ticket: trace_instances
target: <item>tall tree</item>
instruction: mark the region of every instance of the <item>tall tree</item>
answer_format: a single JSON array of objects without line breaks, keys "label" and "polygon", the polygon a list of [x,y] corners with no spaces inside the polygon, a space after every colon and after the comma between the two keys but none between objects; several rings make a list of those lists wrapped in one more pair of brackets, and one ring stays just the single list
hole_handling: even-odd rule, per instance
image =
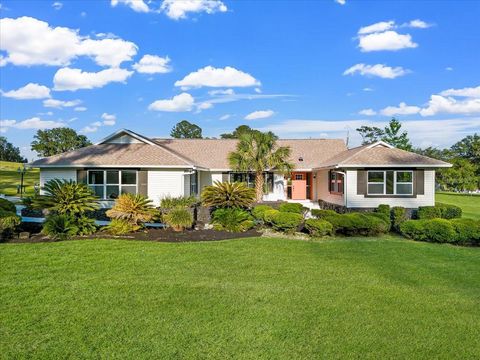
[{"label": "tall tree", "polygon": [[262,202],[264,183],[264,172],[272,170],[287,173],[291,171],[293,166],[289,161],[291,150],[289,146],[277,146],[277,137],[271,132],[264,133],[257,131],[245,133],[241,136],[237,145],[236,151],[231,152],[228,157],[231,168],[236,171],[251,172],[255,172],[255,180],[256,200]]},{"label": "tall tree", "polygon": [[21,156],[19,148],[14,146],[12,143],[8,142],[7,138],[2,136],[0,136],[0,160],[2,161],[17,162],[21,162],[23,163],[28,161],[25,158]]},{"label": "tall tree", "polygon": [[409,151],[412,150],[412,146],[408,137],[408,133],[406,131],[400,132],[402,126],[400,122],[396,118],[392,118],[389,123],[384,130],[384,135],[380,138],[387,143],[397,148]]},{"label": "tall tree", "polygon": [[442,190],[455,191],[470,191],[478,189],[480,186],[480,177],[476,175],[477,167],[472,162],[464,158],[456,158],[450,161],[454,167],[443,169],[437,172],[437,180],[442,189]]},{"label": "tall tree", "polygon": [[172,138],[202,138],[202,130],[198,125],[191,123],[186,120],[182,120],[173,127],[170,134]]},{"label": "tall tree", "polygon": [[480,166],[480,135],[476,134],[472,135],[469,135],[453,145],[451,148],[452,153],[456,156],[467,159]]},{"label": "tall tree", "polygon": [[253,129],[247,125],[240,125],[231,133],[225,133],[220,135],[220,138],[225,139],[238,139],[244,134],[251,132],[258,132],[260,131],[256,130]]},{"label": "tall tree", "polygon": [[355,130],[361,135],[362,139],[362,145],[365,145],[379,141],[384,134],[383,130],[377,127],[363,126],[360,127]]},{"label": "tall tree", "polygon": [[76,131],[70,128],[52,128],[54,129],[42,130],[38,130],[31,144],[31,149],[37,152],[41,157],[45,157],[63,153],[69,151],[92,145],[86,136],[77,134]]}]

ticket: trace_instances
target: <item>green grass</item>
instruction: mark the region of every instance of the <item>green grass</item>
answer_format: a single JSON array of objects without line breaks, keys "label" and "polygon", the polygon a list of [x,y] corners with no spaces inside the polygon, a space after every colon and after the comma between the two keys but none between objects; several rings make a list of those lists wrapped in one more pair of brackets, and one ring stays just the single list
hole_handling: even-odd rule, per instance
[{"label": "green grass", "polygon": [[462,208],[462,217],[470,218],[475,219],[480,219],[480,195],[474,195],[451,193],[436,193],[436,201],[443,203],[450,204],[458,206]]},{"label": "green grass", "polygon": [[367,359],[416,358],[474,359],[480,354],[480,249],[413,242],[394,237],[382,237],[314,242],[259,238],[214,242],[169,244],[151,242],[102,240],[33,244],[0,244],[0,324],[1,358],[57,359],[62,358],[93,358],[168,359],[211,358],[270,359],[357,358]]},{"label": "green grass", "polygon": [[[19,167],[23,167],[23,164],[17,163],[12,162],[0,161],[0,194],[4,194],[6,195],[13,196],[17,195],[17,186],[20,185],[20,176],[17,170]],[[24,178],[24,184],[27,185],[25,191],[25,195],[30,196],[34,195],[34,184],[39,182],[39,168],[34,168],[28,170]]]}]

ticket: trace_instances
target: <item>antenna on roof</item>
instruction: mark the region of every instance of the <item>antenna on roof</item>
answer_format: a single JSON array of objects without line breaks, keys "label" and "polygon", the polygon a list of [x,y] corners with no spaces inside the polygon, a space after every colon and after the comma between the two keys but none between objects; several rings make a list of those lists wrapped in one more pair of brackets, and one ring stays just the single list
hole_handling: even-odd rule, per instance
[{"label": "antenna on roof", "polygon": [[350,129],[347,125],[346,127],[347,131],[346,140],[346,146],[348,150],[349,144],[349,133]]}]

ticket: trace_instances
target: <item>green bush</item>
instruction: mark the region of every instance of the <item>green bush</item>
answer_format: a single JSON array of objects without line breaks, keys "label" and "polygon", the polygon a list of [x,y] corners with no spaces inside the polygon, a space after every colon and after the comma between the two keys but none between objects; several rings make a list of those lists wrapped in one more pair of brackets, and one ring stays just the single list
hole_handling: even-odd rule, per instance
[{"label": "green bush", "polygon": [[77,217],[72,219],[74,223],[77,228],[78,229],[77,234],[78,235],[84,236],[93,234],[97,231],[97,227],[95,224],[95,220],[87,217],[85,216],[79,216]]},{"label": "green bush", "polygon": [[455,219],[449,220],[453,226],[456,233],[456,242],[461,245],[469,245],[467,244],[476,245],[480,245],[480,221],[471,219],[462,218],[460,219]]},{"label": "green bush", "polygon": [[14,213],[16,212],[9,211],[3,210],[5,209],[0,208],[0,241],[2,241],[11,238],[16,228],[21,222],[21,218]]},{"label": "green bush", "polygon": [[168,196],[163,198],[160,203],[160,208],[163,210],[168,210],[177,207],[181,206],[184,207],[192,207],[198,203],[198,199],[194,196],[193,195],[189,196],[184,196],[174,197]]},{"label": "green bush", "polygon": [[6,211],[16,213],[16,209],[15,204],[3,198],[0,198],[0,209]]},{"label": "green bush", "polygon": [[307,219],[305,222],[305,227],[308,231],[311,236],[320,237],[333,234],[333,225],[327,221],[326,220],[318,219]]},{"label": "green bush", "polygon": [[57,241],[61,241],[66,240],[71,237],[77,235],[79,230],[77,226],[75,225],[74,220],[70,215],[52,213],[47,216],[45,221],[43,225],[42,233],[48,236]]},{"label": "green bush", "polygon": [[112,219],[120,219],[129,222],[133,225],[141,225],[142,223],[149,222],[157,215],[158,211],[154,208],[149,199],[139,194],[124,193],[117,198],[113,207],[106,212],[107,216]]},{"label": "green bush", "polygon": [[368,213],[365,215],[370,216],[380,219],[387,225],[387,232],[390,231],[391,227],[391,219],[390,215],[386,214],[382,212],[374,212],[372,213]]},{"label": "green bush", "polygon": [[212,223],[215,230],[223,230],[231,232],[243,232],[251,229],[254,225],[253,217],[246,211],[241,209],[235,208],[219,208],[213,212],[212,217]]},{"label": "green bush", "polygon": [[111,220],[110,224],[104,227],[103,231],[104,231],[109,234],[117,236],[126,235],[133,232],[137,231],[142,228],[141,227],[140,225],[137,225],[122,219],[117,219],[115,218]]},{"label": "green bush", "polygon": [[440,207],[441,209],[442,218],[446,219],[450,219],[461,218],[462,214],[462,210],[460,207],[453,205],[440,203],[436,203],[436,207]]},{"label": "green bush", "polygon": [[[375,235],[388,232],[390,227],[390,223],[379,217],[378,218],[379,214],[365,213],[360,213],[355,213],[339,214],[331,215],[327,215],[323,218],[333,225],[335,232],[348,236],[363,235],[367,236],[371,235]],[[384,215],[380,215],[380,216],[384,217]]]},{"label": "green bush", "polygon": [[263,217],[264,222],[271,225],[272,223],[273,225],[273,218],[279,213],[280,213],[279,211],[275,209],[270,209],[272,210],[266,210],[264,213],[264,219]]},{"label": "green bush", "polygon": [[249,188],[245,183],[237,182],[220,182],[216,181],[213,186],[208,186],[204,188],[201,194],[201,197],[203,205],[208,207],[225,208],[231,207],[242,208],[247,208],[251,206],[255,200],[255,189]]},{"label": "green bush", "polygon": [[409,220],[405,221],[400,227],[401,233],[405,236],[418,241],[423,241],[445,243],[455,243],[457,240],[457,234],[454,225],[449,220],[434,218],[435,219]]},{"label": "green bush", "polygon": [[339,215],[338,213],[332,210],[314,209],[312,209],[311,212],[312,216],[318,219],[322,219],[328,216],[332,216]]},{"label": "green bush", "polygon": [[427,239],[424,230],[424,223],[428,220],[407,220],[400,225],[400,230],[401,234],[408,238],[419,241],[427,241]]},{"label": "green bush", "polygon": [[405,208],[397,206],[398,207],[393,207],[391,210],[391,217],[392,227],[394,231],[398,232],[400,231],[400,227],[402,223],[408,220],[407,212]]},{"label": "green bush", "polygon": [[302,204],[296,203],[282,203],[279,207],[278,211],[279,210],[281,212],[287,212],[292,213],[303,214],[305,210]]},{"label": "green bush", "polygon": [[278,231],[282,231],[288,233],[292,233],[299,229],[304,220],[303,216],[301,214],[289,212],[282,212],[278,211],[272,218],[271,222],[274,229]]},{"label": "green bush", "polygon": [[419,207],[417,214],[418,219],[428,219],[441,218],[446,219],[461,218],[462,214],[462,211],[460,207],[453,205],[438,203],[434,206]]},{"label": "green bush", "polygon": [[254,207],[251,212],[253,216],[256,220],[264,220],[264,217],[265,211],[269,210],[273,210],[274,209],[270,206],[266,205],[258,205]]},{"label": "green bush", "polygon": [[179,206],[172,209],[167,213],[163,215],[163,221],[170,227],[175,231],[182,231],[187,228],[191,228],[193,224],[193,216],[191,212],[186,208],[182,206]]},{"label": "green bush", "polygon": [[390,205],[384,204],[382,204],[378,206],[376,210],[377,213],[382,213],[387,215],[390,216]]}]

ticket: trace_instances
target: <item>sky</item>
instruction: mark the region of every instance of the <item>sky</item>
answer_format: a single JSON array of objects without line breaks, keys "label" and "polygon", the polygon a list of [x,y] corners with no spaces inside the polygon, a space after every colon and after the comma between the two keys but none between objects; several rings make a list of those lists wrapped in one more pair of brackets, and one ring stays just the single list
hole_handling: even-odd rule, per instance
[{"label": "sky", "polygon": [[392,117],[399,118],[415,146],[447,147],[466,136],[480,131],[480,1],[358,1],[344,0],[305,1],[133,0],[59,1],[0,1],[0,133],[21,150],[29,160],[35,159],[29,145],[37,130],[63,126],[71,127],[95,142],[123,127],[148,136],[167,137],[175,124],[184,119],[199,125],[205,136],[214,137],[243,124],[265,131],[272,131],[283,138],[349,138],[350,147],[362,142],[355,129],[362,125],[383,127]]}]

